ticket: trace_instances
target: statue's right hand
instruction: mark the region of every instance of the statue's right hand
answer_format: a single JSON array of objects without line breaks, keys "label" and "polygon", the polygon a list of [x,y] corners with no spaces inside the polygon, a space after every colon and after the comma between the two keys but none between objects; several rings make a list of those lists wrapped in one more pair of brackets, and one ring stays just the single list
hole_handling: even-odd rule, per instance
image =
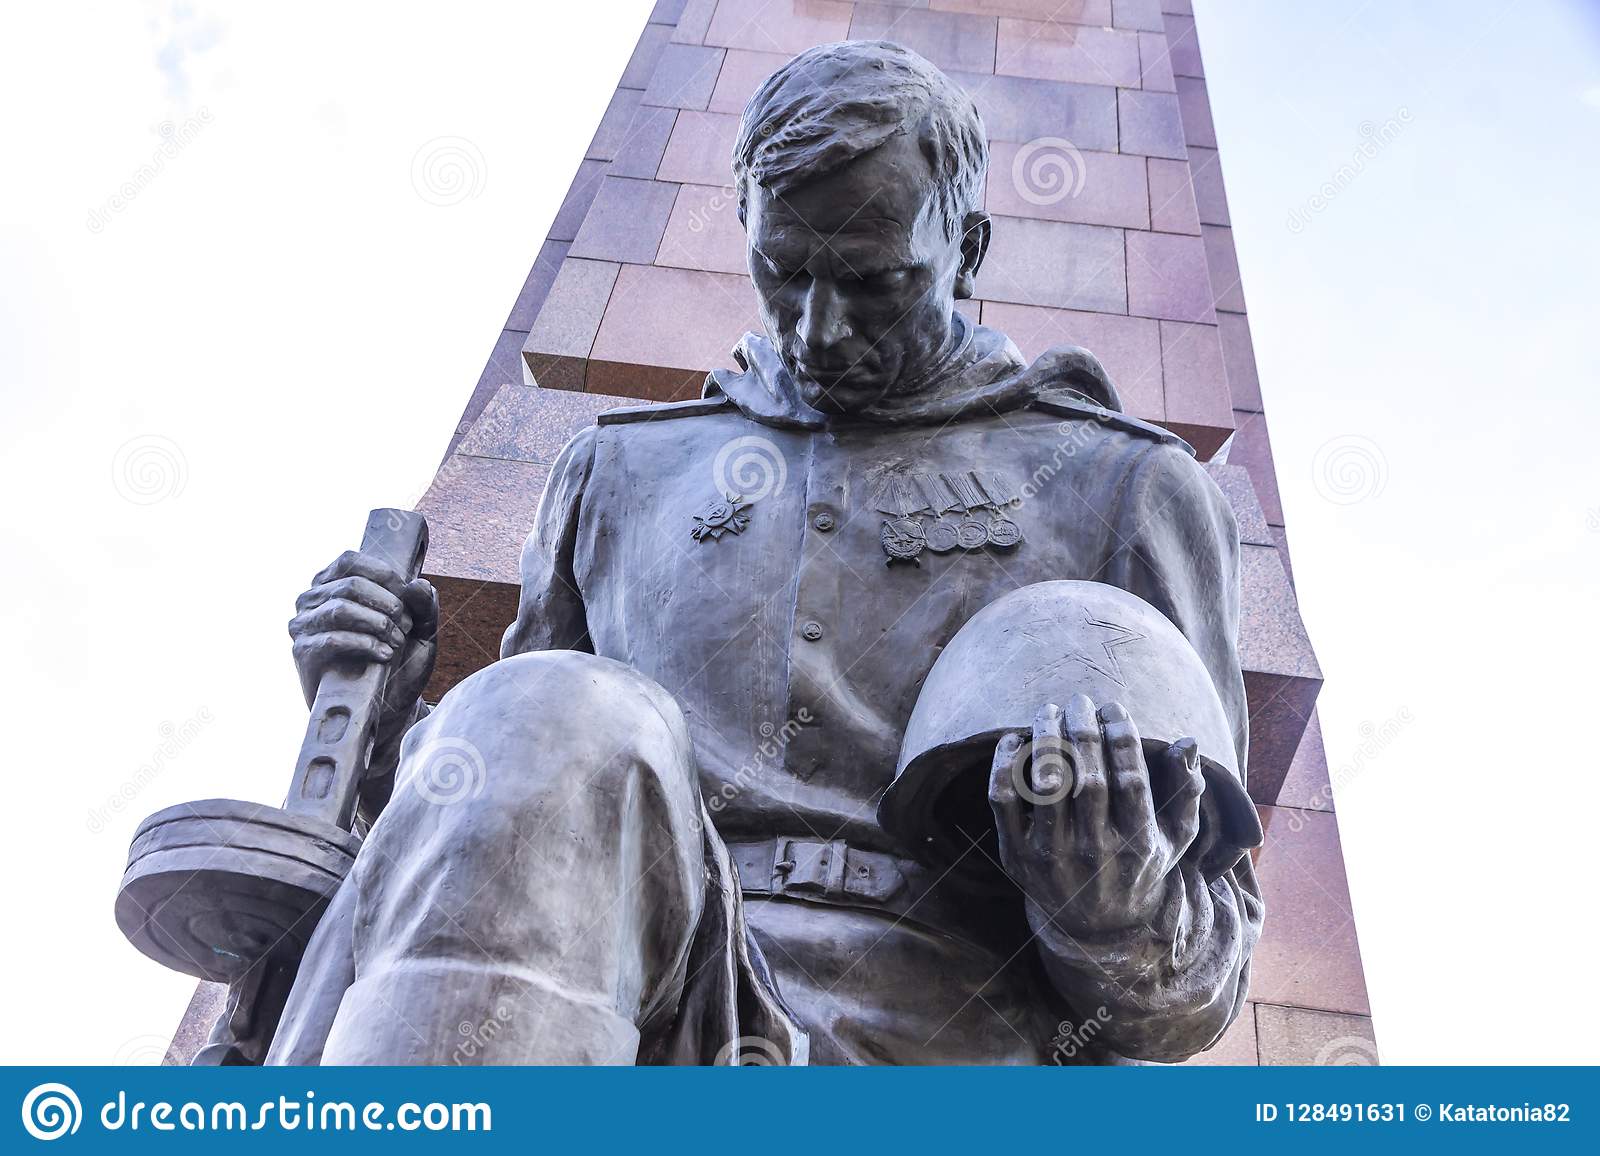
[{"label": "statue's right hand", "polygon": [[296,600],[296,614],[288,624],[296,667],[308,706],[313,702],[324,673],[332,666],[380,661],[390,668],[378,730],[380,742],[394,725],[404,725],[432,672],[438,614],[436,594],[431,584],[421,578],[408,582],[380,556],[347,550],[313,578],[310,587]]}]

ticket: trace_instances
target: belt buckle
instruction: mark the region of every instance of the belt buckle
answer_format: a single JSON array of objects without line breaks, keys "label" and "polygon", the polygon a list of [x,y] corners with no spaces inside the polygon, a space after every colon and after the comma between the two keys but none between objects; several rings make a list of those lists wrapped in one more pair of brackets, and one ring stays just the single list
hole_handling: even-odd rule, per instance
[{"label": "belt buckle", "polygon": [[840,839],[821,842],[784,837],[778,841],[773,869],[773,890],[776,895],[790,890],[802,894],[821,894],[835,899],[844,897],[847,872],[848,844]]}]

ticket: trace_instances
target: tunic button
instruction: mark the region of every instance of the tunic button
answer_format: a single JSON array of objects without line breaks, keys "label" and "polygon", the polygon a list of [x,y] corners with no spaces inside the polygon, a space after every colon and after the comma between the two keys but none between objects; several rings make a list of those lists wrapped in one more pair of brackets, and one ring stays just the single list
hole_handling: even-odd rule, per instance
[{"label": "tunic button", "polygon": [[835,519],[830,513],[822,512],[816,515],[813,520],[813,525],[818,531],[825,532],[831,531],[835,525]]},{"label": "tunic button", "polygon": [[818,623],[814,621],[808,621],[803,626],[801,631],[803,638],[809,641],[816,641],[820,639],[823,633],[822,626]]}]

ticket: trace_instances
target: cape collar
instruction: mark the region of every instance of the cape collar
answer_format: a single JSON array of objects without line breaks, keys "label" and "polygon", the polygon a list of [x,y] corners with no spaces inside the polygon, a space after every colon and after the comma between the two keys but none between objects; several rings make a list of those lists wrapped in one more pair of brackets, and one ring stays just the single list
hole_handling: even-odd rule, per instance
[{"label": "cape collar", "polygon": [[1100,362],[1086,350],[1070,346],[1052,348],[1028,366],[1013,343],[1003,334],[955,315],[960,331],[951,354],[929,375],[931,382],[921,390],[894,395],[845,418],[825,414],[808,405],[766,336],[748,332],[732,352],[738,370],[714,370],[707,376],[704,397],[726,396],[750,419],[776,428],[821,429],[831,425],[939,423],[975,414],[999,413],[1029,405],[1042,393],[1067,390],[1104,409],[1121,412],[1118,394]]}]

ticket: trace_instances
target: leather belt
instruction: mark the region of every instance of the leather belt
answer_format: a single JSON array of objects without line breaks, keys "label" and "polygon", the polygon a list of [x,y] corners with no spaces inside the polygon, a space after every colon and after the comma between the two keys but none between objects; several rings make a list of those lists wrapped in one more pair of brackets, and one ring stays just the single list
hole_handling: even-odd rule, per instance
[{"label": "leather belt", "polygon": [[727,846],[745,895],[789,897],[816,902],[876,909],[947,932],[955,926],[960,904],[952,886],[939,886],[944,877],[913,861],[849,846],[844,840],[818,841],[795,837],[782,837],[752,842],[729,842]]}]

